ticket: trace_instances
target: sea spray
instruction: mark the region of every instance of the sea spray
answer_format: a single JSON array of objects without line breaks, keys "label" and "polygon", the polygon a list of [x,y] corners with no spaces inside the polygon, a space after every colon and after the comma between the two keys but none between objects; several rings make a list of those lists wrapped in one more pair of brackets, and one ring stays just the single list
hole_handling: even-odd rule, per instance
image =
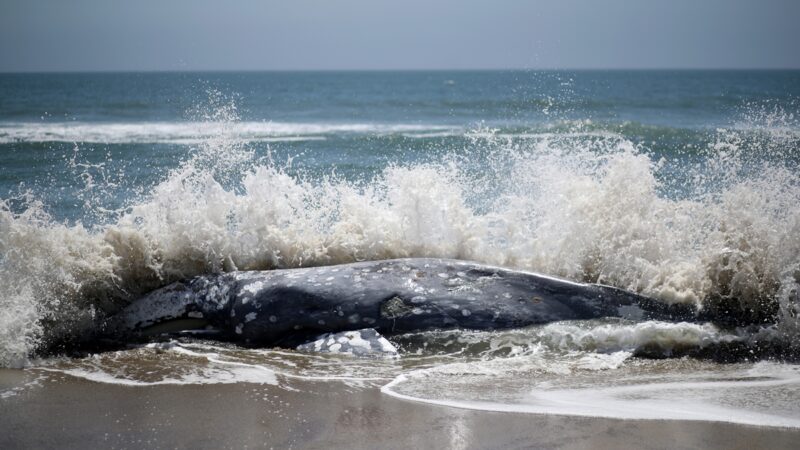
[{"label": "sea spray", "polygon": [[[673,303],[690,302],[709,308],[732,308],[769,322],[777,315],[782,339],[796,339],[797,285],[800,279],[800,181],[792,161],[798,145],[791,132],[753,134],[735,128],[719,130],[697,165],[686,165],[680,195],[666,195],[664,168],[674,161],[653,158],[647,148],[614,131],[600,133],[586,128],[590,122],[579,122],[567,132],[543,134],[537,138],[513,139],[487,127],[471,130],[466,148],[440,150],[421,162],[398,161],[385,167],[377,176],[352,180],[334,174],[319,177],[259,155],[252,143],[235,132],[241,124],[235,107],[212,95],[214,108],[199,123],[212,130],[187,159],[144,193],[133,197],[125,208],[93,226],[55,221],[35,195],[0,203],[0,338],[0,365],[20,365],[32,351],[82,335],[99,319],[154,288],[201,273],[297,267],[399,257],[440,257],[465,259],[547,273],[577,280],[610,284]],[[103,190],[98,177],[86,189]],[[793,123],[770,126],[793,129]],[[766,149],[763,155],[754,155],[753,149]]]}]

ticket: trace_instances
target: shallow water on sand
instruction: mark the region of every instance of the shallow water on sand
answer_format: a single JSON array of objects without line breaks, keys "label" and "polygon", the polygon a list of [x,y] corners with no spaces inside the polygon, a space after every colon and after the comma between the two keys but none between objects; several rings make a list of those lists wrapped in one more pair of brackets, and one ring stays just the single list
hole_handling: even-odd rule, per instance
[{"label": "shallow water on sand", "polygon": [[[361,358],[345,355],[308,353],[277,349],[247,349],[230,344],[180,337],[118,351],[95,354],[79,358],[52,358],[35,361],[25,370],[42,377],[60,373],[99,383],[136,387],[167,385],[206,385],[244,383],[275,386],[282,390],[295,391],[307,382],[328,383],[331,389],[363,390],[379,388],[384,395],[428,404],[486,411],[567,415],[611,418],[714,421],[777,427],[800,428],[800,365],[765,361],[722,364],[674,354],[731,337],[708,326],[651,322],[640,324],[600,321],[579,324],[566,322],[503,332],[475,332],[457,331],[414,333],[390,338],[400,350],[400,357]],[[0,397],[11,397],[25,390],[25,385],[4,386]],[[660,358],[634,356],[645,349]]]}]

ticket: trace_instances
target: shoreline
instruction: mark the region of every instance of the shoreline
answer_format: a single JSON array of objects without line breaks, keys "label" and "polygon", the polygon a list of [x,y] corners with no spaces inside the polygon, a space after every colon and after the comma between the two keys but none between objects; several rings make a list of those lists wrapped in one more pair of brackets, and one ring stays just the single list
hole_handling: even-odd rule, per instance
[{"label": "shoreline", "polygon": [[132,387],[93,382],[64,374],[38,375],[28,371],[0,369],[0,386],[3,390],[28,383],[26,387],[0,399],[0,448],[77,448],[81,447],[116,448],[148,447],[157,448],[503,448],[732,448],[792,448],[800,437],[800,429],[743,425],[719,422],[635,419],[631,420],[471,410],[398,399],[381,393],[379,387],[352,387],[336,382],[293,382],[291,390],[268,384],[229,384]]}]

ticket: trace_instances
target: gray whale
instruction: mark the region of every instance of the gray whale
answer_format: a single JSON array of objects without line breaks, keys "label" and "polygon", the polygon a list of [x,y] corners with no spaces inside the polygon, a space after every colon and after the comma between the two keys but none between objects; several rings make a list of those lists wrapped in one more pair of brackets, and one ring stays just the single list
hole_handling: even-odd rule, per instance
[{"label": "gray whale", "polygon": [[384,335],[425,330],[457,328],[486,330],[514,328],[557,321],[617,317],[639,320],[697,320],[699,316],[694,308],[683,305],[669,305],[626,291],[603,285],[578,283],[539,274],[490,266],[459,260],[416,258],[363,262],[331,266],[263,271],[246,271],[200,276],[185,282],[178,282],[152,292],[127,307],[109,320],[105,329],[108,335],[144,335],[156,332],[214,328],[222,337],[252,345],[278,345],[301,342],[320,334],[372,328]]}]

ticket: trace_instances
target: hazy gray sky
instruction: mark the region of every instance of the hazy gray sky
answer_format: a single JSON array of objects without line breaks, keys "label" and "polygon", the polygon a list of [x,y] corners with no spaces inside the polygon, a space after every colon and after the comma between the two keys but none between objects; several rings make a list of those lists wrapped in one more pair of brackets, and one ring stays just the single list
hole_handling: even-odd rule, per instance
[{"label": "hazy gray sky", "polygon": [[207,70],[551,68],[800,68],[800,1],[794,0],[517,0],[424,0],[259,0],[212,1],[208,0],[0,0],[0,71],[103,70]]}]

